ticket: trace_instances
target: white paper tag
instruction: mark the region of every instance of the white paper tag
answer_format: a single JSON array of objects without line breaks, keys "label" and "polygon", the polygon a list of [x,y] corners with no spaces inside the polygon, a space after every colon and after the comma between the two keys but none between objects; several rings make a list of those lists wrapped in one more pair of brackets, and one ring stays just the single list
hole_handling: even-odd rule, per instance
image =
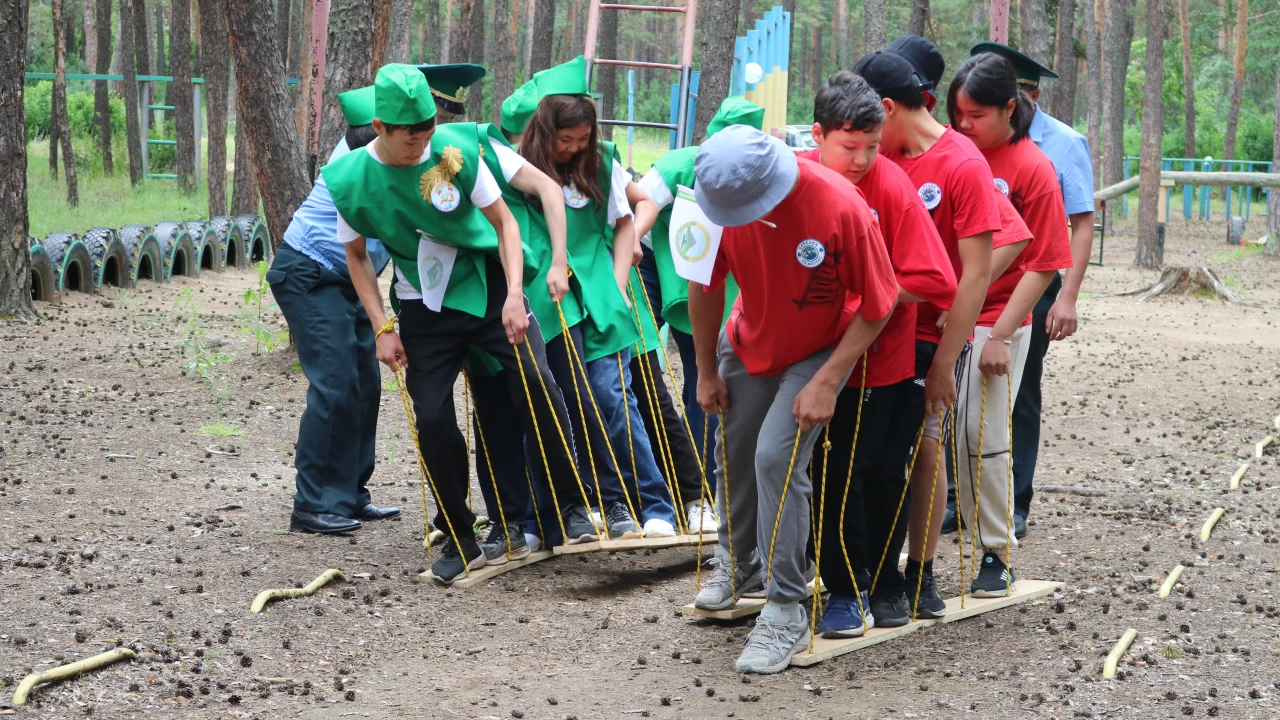
[{"label": "white paper tag", "polygon": [[456,257],[457,248],[439,243],[422,230],[418,230],[420,237],[417,258],[417,265],[424,305],[433,311],[440,312]]},{"label": "white paper tag", "polygon": [[678,184],[670,220],[669,243],[676,272],[680,277],[706,285],[710,283],[722,234],[724,228],[711,222],[697,204],[693,189]]}]

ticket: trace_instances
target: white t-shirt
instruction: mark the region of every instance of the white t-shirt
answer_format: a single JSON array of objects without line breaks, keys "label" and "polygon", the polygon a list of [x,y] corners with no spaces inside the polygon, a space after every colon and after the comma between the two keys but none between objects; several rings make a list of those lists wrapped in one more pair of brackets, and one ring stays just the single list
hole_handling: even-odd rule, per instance
[{"label": "white t-shirt", "polygon": [[[651,168],[638,183],[639,186],[657,206],[659,212],[673,202],[674,198],[669,190],[666,182],[656,168]],[[647,247],[652,247],[651,233],[647,233],[641,240]]]},{"label": "white t-shirt", "polygon": [[631,180],[630,176],[617,160],[614,160],[612,165],[611,180],[611,191],[608,203],[607,223],[612,226],[620,219],[624,217],[631,217],[633,214],[626,196],[626,189]]},{"label": "white t-shirt", "polygon": [[[480,162],[475,185],[469,197],[473,205],[479,208],[485,208],[495,203],[502,195],[501,189],[485,163]],[[525,159],[505,146],[493,146],[505,178],[508,182],[524,164]],[[397,296],[402,300],[421,299],[422,295],[403,275],[397,267],[395,273],[395,288]],[[339,213],[337,221],[337,238],[345,244],[361,237],[360,233],[351,228]],[[365,147],[370,156],[381,163],[372,143]],[[424,162],[429,158],[431,151],[429,146],[419,162]],[[345,138],[334,151],[337,155],[338,150],[345,147]]]}]

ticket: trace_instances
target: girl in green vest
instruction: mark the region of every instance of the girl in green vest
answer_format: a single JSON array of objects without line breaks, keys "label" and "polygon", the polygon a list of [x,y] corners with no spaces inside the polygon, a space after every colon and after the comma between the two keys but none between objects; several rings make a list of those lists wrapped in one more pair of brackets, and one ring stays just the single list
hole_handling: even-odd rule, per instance
[{"label": "girl in green vest", "polygon": [[[598,139],[596,107],[590,98],[575,87],[574,94],[540,93],[541,99],[522,136],[521,154],[533,165],[560,183],[564,193],[569,261],[575,273],[570,280],[587,316],[572,325],[564,318],[567,333],[548,344],[548,357],[563,387],[575,386],[573,368],[583,369],[601,416],[598,421],[588,409],[588,425],[604,426],[622,478],[622,487],[601,485],[608,525],[624,525],[631,513],[621,487],[638,499],[646,537],[662,537],[675,535],[675,513],[669,491],[655,461],[651,445],[630,386],[630,351],[640,338],[626,291],[635,239],[632,213],[625,194],[629,178],[615,159],[614,146]],[[538,80],[539,89],[554,91],[556,85]]]}]

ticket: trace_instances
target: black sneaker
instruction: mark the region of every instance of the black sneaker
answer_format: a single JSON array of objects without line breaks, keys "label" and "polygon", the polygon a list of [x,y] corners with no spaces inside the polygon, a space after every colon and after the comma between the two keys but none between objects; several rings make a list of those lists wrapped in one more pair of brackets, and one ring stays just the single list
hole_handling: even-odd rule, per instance
[{"label": "black sneaker", "polygon": [[1014,538],[1021,540],[1027,535],[1027,521],[1026,517],[1016,512],[1013,517],[1014,521]]},{"label": "black sneaker", "polygon": [[878,592],[870,598],[870,613],[875,619],[875,627],[889,628],[904,626],[910,621],[906,609],[906,603],[901,591],[892,591],[888,592]]},{"label": "black sneaker", "polygon": [[521,523],[508,523],[505,527],[495,524],[490,531],[488,536],[481,545],[487,560],[487,564],[496,565],[506,564],[510,560],[519,560],[529,556],[531,551],[525,539]]},{"label": "black sneaker", "polygon": [[570,545],[591,542],[599,540],[599,534],[586,508],[581,505],[572,505],[562,510],[562,517],[566,537],[565,542]]},{"label": "black sneaker", "polygon": [[909,572],[905,580],[907,603],[908,607],[912,606],[912,601],[916,596],[919,587],[919,598],[912,616],[917,619],[936,619],[944,617],[946,613],[946,606],[937,589],[935,580],[932,571],[922,569],[919,575]]},{"label": "black sneaker", "polygon": [[944,513],[940,531],[942,535],[952,534],[958,532],[959,524],[957,513],[954,508],[948,507]]},{"label": "black sneaker", "polygon": [[[467,569],[474,570],[482,567],[487,563],[485,554],[476,542],[473,534],[468,534],[460,539],[463,553],[459,553],[458,546],[450,535],[446,535],[441,556],[431,567],[432,576],[439,583],[447,586],[466,574]],[[464,569],[463,554],[466,558],[466,566]]]},{"label": "black sneaker", "polygon": [[994,598],[1005,597],[1011,594],[1015,581],[1014,573],[1005,565],[996,552],[986,551],[983,556],[982,565],[977,577],[971,584],[971,596],[978,598]]},{"label": "black sneaker", "polygon": [[613,540],[624,539],[638,539],[642,537],[638,529],[637,524],[629,509],[623,502],[618,501],[606,508],[605,519],[608,537]]}]

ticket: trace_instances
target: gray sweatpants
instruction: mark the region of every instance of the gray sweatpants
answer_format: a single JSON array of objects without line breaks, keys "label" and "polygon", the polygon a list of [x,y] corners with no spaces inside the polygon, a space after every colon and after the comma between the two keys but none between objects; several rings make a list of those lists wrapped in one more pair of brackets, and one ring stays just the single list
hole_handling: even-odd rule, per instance
[{"label": "gray sweatpants", "polygon": [[735,353],[725,331],[721,332],[718,345],[719,370],[728,388],[730,410],[723,414],[723,444],[717,437],[716,458],[728,458],[717,467],[719,513],[722,520],[718,536],[722,556],[729,556],[731,523],[734,562],[747,561],[757,548],[768,572],[775,520],[778,524],[776,541],[773,545],[772,570],[765,592],[766,600],[776,603],[798,602],[806,599],[805,556],[810,529],[810,500],[813,485],[808,474],[810,456],[822,429],[820,425],[801,435],[789,485],[786,481],[798,428],[792,412],[795,398],[833,352],[824,349],[775,376],[761,377],[750,375]]}]

